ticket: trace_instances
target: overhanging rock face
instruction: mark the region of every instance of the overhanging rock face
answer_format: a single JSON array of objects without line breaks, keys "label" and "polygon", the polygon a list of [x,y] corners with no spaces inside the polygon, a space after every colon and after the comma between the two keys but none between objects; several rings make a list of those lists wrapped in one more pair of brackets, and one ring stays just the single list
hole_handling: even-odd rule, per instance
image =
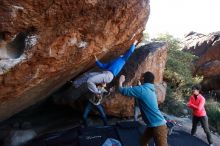
[{"label": "overhanging rock face", "polygon": [[2,52],[0,56],[0,85],[0,120],[5,119],[27,107],[43,99],[65,83],[66,81],[91,68],[94,64],[94,60],[92,55],[96,55],[100,58],[107,58],[115,54],[119,54],[125,51],[135,39],[140,38],[149,16],[149,0],[95,0],[59,1],[43,0],[39,1],[19,0],[10,1],[8,0],[2,0],[0,10],[1,17],[0,26],[0,52]]}]

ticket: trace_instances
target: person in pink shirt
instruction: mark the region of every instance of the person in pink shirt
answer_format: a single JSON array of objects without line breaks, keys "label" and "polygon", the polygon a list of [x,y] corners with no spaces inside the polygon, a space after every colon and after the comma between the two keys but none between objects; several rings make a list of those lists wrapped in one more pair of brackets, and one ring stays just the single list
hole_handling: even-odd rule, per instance
[{"label": "person in pink shirt", "polygon": [[192,87],[192,95],[191,95],[188,103],[187,106],[193,110],[193,114],[192,125],[191,135],[194,135],[196,133],[197,127],[198,122],[200,122],[205,133],[206,133],[207,139],[209,143],[210,146],[213,146],[213,141],[211,135],[211,134],[208,123],[208,119],[205,108],[205,98],[200,94],[201,88],[201,86],[200,85],[196,85]]}]

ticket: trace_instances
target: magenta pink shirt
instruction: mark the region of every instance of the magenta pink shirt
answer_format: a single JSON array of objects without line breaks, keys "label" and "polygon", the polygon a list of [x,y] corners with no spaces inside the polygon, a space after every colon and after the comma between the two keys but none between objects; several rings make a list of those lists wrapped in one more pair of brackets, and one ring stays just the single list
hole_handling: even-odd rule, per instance
[{"label": "magenta pink shirt", "polygon": [[191,95],[190,97],[190,101],[189,99],[188,105],[193,111],[193,115],[199,117],[206,116],[205,103],[205,99],[200,93],[197,97],[197,99],[195,99],[194,95]]}]

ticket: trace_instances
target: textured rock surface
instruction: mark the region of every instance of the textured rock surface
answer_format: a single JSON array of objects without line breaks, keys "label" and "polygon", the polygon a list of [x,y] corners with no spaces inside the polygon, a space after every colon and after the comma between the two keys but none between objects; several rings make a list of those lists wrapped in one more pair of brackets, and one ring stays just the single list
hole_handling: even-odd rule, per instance
[{"label": "textured rock surface", "polygon": [[205,89],[208,90],[213,90],[220,89],[219,86],[220,86],[220,82],[218,83],[219,85],[213,86],[211,81],[215,78],[220,78],[220,32],[211,33],[207,35],[200,34],[193,32],[191,32],[191,33],[187,35],[184,41],[185,46],[183,50],[188,51],[194,54],[199,57],[197,61],[194,62],[194,75],[201,75],[204,77],[204,81],[203,81]]},{"label": "textured rock surface", "polygon": [[[42,0],[33,1],[25,0],[2,0],[0,8],[1,19],[0,24],[0,33],[2,37],[0,41],[1,45],[0,49],[4,49],[13,42],[19,43],[20,48],[25,50],[24,58],[19,62],[14,61],[14,66],[8,65],[6,60],[0,60],[0,66],[1,70],[0,77],[0,121],[43,99],[65,83],[68,80],[87,70],[95,64],[91,55],[95,54],[100,58],[107,58],[113,55],[117,55],[125,51],[132,42],[131,39],[140,38],[149,16],[149,0],[103,0],[105,1],[97,0],[60,1]],[[24,38],[18,37],[18,42],[14,40],[20,34],[25,34]]]},{"label": "textured rock surface", "polygon": [[[145,46],[136,49],[122,70],[120,74],[125,74],[126,78],[125,86],[135,86],[140,78],[141,75],[147,71],[153,72],[155,76],[155,80],[156,90],[158,97],[158,102],[161,103],[165,100],[166,90],[167,85],[163,81],[163,72],[164,72],[167,55],[167,46],[165,43],[161,43],[157,42],[158,43],[151,43]],[[104,102],[103,104],[108,115],[111,115],[121,117],[128,117],[133,116],[134,99],[122,96],[121,94],[117,92],[118,79],[117,78],[113,80],[112,85],[115,90],[111,94]],[[88,89],[86,84],[87,83],[83,84],[79,87],[75,89],[73,86],[61,92],[56,93],[57,99],[54,101],[59,104],[69,104],[74,107],[74,106],[79,107],[74,104],[75,99],[79,97],[83,100],[87,95]],[[79,81],[86,77],[87,73],[75,79],[74,81]],[[94,68],[93,71],[97,71]]]},{"label": "textured rock surface", "polygon": [[[206,77],[206,79],[202,81],[202,86],[204,91],[207,91],[220,90],[220,77],[218,76],[210,78],[207,79]],[[219,95],[218,97],[220,97]]]},{"label": "textured rock surface", "polygon": [[[142,74],[147,71],[151,71],[155,76],[155,81],[157,92],[158,98],[158,102],[161,103],[165,100],[166,89],[166,85],[163,81],[163,75],[167,58],[167,47],[166,43],[164,43],[154,42],[141,47],[134,52],[129,60],[126,64],[121,73],[125,75],[126,77],[125,86],[133,86],[137,85],[137,82],[140,78],[141,74]],[[120,116],[124,116],[128,117],[133,116],[134,102],[133,98],[131,98],[125,97],[120,94],[116,92],[114,95],[113,95],[104,103],[105,109],[109,115]],[[115,84],[117,84],[119,80],[115,80]]]}]

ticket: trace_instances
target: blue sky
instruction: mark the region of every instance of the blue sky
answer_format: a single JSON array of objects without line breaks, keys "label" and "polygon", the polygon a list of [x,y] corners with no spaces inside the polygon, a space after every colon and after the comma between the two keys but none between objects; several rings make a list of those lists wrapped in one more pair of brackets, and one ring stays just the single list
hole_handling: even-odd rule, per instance
[{"label": "blue sky", "polygon": [[165,33],[167,32],[171,34],[176,37],[182,37],[187,33],[191,31],[194,31],[205,34],[216,31],[220,31],[220,15],[219,17],[220,11],[219,7],[220,5],[220,0],[152,0],[150,1],[151,13],[148,22],[146,26],[146,31],[149,33],[150,37],[154,37],[158,34],[161,33]]}]

